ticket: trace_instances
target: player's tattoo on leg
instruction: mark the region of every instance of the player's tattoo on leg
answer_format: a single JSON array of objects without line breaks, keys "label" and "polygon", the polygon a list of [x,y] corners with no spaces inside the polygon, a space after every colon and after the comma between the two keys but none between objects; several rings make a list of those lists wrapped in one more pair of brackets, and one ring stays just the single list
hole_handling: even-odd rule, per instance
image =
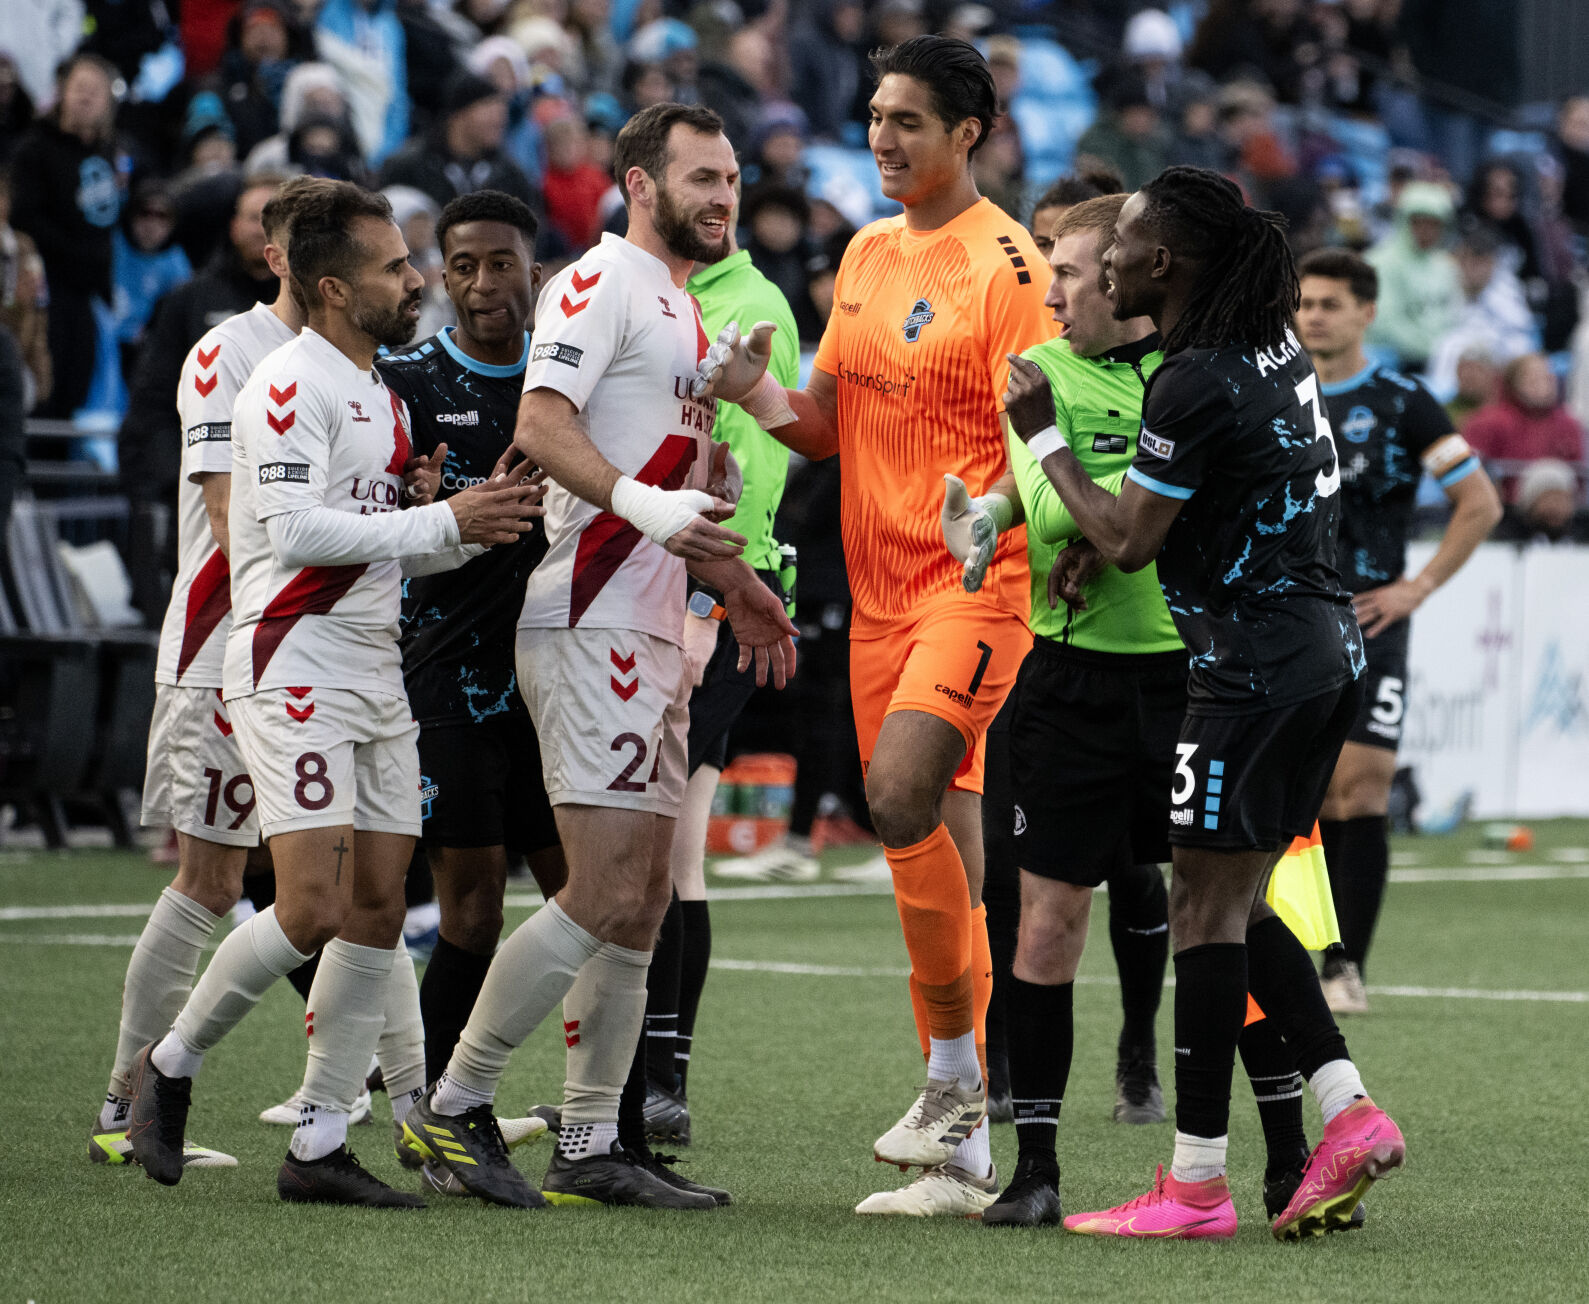
[{"label": "player's tattoo on leg", "polygon": [[335,884],[340,885],[343,858],[349,849],[345,842],[345,837],[339,836],[339,841],[333,849],[337,854],[337,861],[335,877]]}]

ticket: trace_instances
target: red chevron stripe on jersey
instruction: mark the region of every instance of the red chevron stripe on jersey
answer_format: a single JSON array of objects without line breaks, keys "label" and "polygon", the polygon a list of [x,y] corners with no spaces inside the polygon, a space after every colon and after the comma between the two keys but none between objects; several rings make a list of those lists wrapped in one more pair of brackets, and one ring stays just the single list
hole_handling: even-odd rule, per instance
[{"label": "red chevron stripe on jersey", "polygon": [[194,385],[195,389],[201,397],[208,397],[214,390],[218,382],[218,376],[212,373],[208,376],[203,376],[196,373],[194,377]]},{"label": "red chevron stripe on jersey", "polygon": [[295,397],[297,388],[296,380],[290,383],[285,389],[278,390],[275,385],[269,385],[268,391],[271,402],[279,406],[284,405]]},{"label": "red chevron stripe on jersey", "polygon": [[576,269],[571,273],[570,284],[575,294],[587,296],[579,299],[572,299],[566,294],[562,296],[560,305],[565,316],[571,318],[589,306],[588,292],[596,286],[603,273],[597,272],[587,278],[582,278]]},{"label": "red chevron stripe on jersey", "polygon": [[196,575],[188,591],[183,633],[176,670],[178,682],[231,607],[229,562],[225,554],[217,546]]},{"label": "red chevron stripe on jersey", "polygon": [[202,349],[196,349],[196,357],[200,367],[206,370],[212,368],[221,349],[221,344],[217,343],[207,355]]},{"label": "red chevron stripe on jersey", "polygon": [[[595,517],[581,534],[575,555],[570,592],[569,628],[577,627],[580,618],[644,536],[625,519],[609,512],[602,512]],[[698,455],[697,441],[691,437],[675,434],[666,436],[648,463],[633,477],[640,482],[669,490],[682,488]]]},{"label": "red chevron stripe on jersey", "polygon": [[387,474],[401,477],[411,456],[412,448],[408,432],[405,411],[399,398],[395,392],[388,390],[394,425],[393,433],[394,443],[394,454],[385,469]]},{"label": "red chevron stripe on jersey", "polygon": [[298,572],[265,607],[253,635],[253,681],[256,688],[273,655],[302,616],[327,614],[367,570],[367,563],[335,566],[308,567]]}]

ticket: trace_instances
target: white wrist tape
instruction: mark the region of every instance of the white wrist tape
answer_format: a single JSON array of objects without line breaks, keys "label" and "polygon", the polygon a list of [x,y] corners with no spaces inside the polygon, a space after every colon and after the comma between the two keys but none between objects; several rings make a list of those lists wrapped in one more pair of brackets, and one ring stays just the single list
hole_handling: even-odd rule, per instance
[{"label": "white wrist tape", "polygon": [[1067,445],[1056,426],[1050,425],[1031,437],[1026,445],[1040,464],[1048,455]]},{"label": "white wrist tape", "polygon": [[655,543],[663,544],[700,514],[710,509],[713,501],[709,495],[698,490],[686,489],[667,491],[654,486],[643,484],[627,476],[620,476],[610,494],[613,512],[627,520]]},{"label": "white wrist tape", "polygon": [[786,389],[768,372],[764,372],[751,390],[737,400],[739,405],[754,418],[763,429],[768,431],[794,422],[797,417],[788,401]]}]

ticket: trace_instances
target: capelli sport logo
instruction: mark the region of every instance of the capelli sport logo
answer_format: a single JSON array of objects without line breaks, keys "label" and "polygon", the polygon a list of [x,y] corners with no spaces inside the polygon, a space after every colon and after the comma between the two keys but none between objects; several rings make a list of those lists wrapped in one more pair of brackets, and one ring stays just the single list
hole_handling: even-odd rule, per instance
[{"label": "capelli sport logo", "polygon": [[916,300],[903,324],[903,334],[907,343],[915,343],[919,338],[921,331],[933,320],[935,315],[929,302],[925,298]]}]

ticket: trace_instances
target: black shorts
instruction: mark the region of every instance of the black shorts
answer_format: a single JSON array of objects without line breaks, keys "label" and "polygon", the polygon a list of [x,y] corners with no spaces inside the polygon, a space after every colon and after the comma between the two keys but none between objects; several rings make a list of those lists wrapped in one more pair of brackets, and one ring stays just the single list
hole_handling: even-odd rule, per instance
[{"label": "black shorts", "polygon": [[[716,645],[703,673],[702,683],[693,689],[689,704],[690,717],[687,747],[687,774],[692,776],[703,763],[720,770],[726,767],[729,734],[756,690],[754,661],[743,673],[737,670],[739,646],[726,620],[720,622]],[[756,571],[758,577],[775,593],[780,592],[776,572]]]},{"label": "black shorts", "polygon": [[1172,844],[1230,851],[1245,850],[1283,851],[1294,837],[1311,833],[1341,749],[1364,697],[1364,676],[1352,682],[1287,707],[1246,715],[1187,715],[1175,751],[1169,839]]},{"label": "black shorts", "polygon": [[1396,752],[1404,725],[1410,623],[1404,619],[1375,637],[1363,639],[1366,662],[1364,699],[1347,741]]},{"label": "black shorts", "polygon": [[1011,697],[1010,764],[1015,802],[1014,839],[1016,863],[1029,872],[1079,886],[1094,887],[1118,870],[1128,849],[1131,864],[1167,861],[1168,800],[1175,750],[1186,710],[1188,667],[1186,653],[1110,654],[1071,648],[1040,637],[1021,665]]},{"label": "black shorts", "polygon": [[421,726],[418,744],[421,773],[422,838],[427,847],[472,848],[501,845],[525,855],[560,843],[544,784],[538,740],[527,712],[512,709],[477,721],[465,719],[434,722]]}]

